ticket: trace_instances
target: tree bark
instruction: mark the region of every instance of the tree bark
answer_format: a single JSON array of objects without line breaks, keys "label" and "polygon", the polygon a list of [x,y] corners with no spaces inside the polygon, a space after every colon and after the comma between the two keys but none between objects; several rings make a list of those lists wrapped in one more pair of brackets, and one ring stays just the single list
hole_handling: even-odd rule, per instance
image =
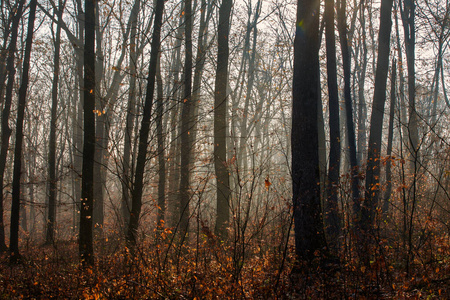
[{"label": "tree bark", "polygon": [[[406,56],[408,75],[407,79],[408,85],[408,107],[409,117],[408,124],[410,149],[409,149],[412,156],[411,163],[411,169],[415,172],[415,165],[419,157],[419,149],[418,124],[419,118],[416,109],[416,103],[415,99],[416,95],[415,86],[415,76],[416,78],[415,69],[415,0],[402,0],[399,5],[404,31]],[[414,181],[415,179],[415,173],[414,175]]]},{"label": "tree bark", "polygon": [[339,247],[340,219],[338,206],[340,161],[341,149],[340,141],[339,102],[337,79],[336,54],[334,14],[334,0],[325,0],[325,24],[327,67],[327,75],[329,106],[329,121],[330,139],[329,166],[327,186],[327,193],[328,197],[325,203],[326,225],[329,244],[333,251],[337,252]]},{"label": "tree bark", "polygon": [[2,114],[1,123],[1,132],[2,130],[1,139],[0,162],[0,251],[4,251],[7,249],[5,241],[4,222],[4,202],[3,204],[4,196],[4,175],[6,167],[7,155],[11,130],[9,126],[9,118],[11,107],[13,92],[13,88],[16,70],[14,62],[18,33],[19,24],[23,11],[24,0],[20,1],[15,15],[14,16],[11,28],[11,37],[9,46],[6,67],[6,71],[8,74],[8,79],[6,87],[5,98]]},{"label": "tree bark", "polygon": [[85,0],[85,32],[84,55],[84,99],[83,108],[84,122],[83,126],[84,130],[83,156],[82,169],[82,189],[81,194],[80,217],[79,248],[79,252],[81,260],[84,265],[93,265],[94,261],[93,246],[93,227],[94,183],[95,134],[96,125],[95,118],[95,95],[96,91],[95,80],[95,0]]},{"label": "tree bark", "polygon": [[365,98],[365,94],[366,74],[367,70],[368,54],[366,37],[365,18],[365,7],[364,3],[361,3],[360,10],[360,16],[361,28],[362,32],[359,41],[360,46],[359,46],[361,53],[361,57],[358,62],[358,69],[357,71],[358,79],[358,131],[357,148],[358,154],[357,161],[360,166],[365,160],[366,156],[367,134],[366,130],[367,112],[367,106]]},{"label": "tree bark", "polygon": [[347,35],[346,12],[346,0],[338,0],[337,4],[338,8],[338,12],[337,16],[338,22],[338,27],[343,64],[344,76],[344,94],[346,117],[347,132],[350,154],[351,178],[353,206],[353,212],[357,219],[360,217],[360,195],[359,188],[358,167],[355,134],[353,119],[353,106],[351,96],[351,64],[349,47]]},{"label": "tree bark", "polygon": [[373,99],[371,121],[368,148],[368,153],[366,175],[366,188],[364,205],[362,207],[361,227],[367,236],[370,230],[374,224],[375,220],[376,208],[378,204],[380,189],[380,157],[382,133],[384,112],[384,108],[386,99],[386,85],[389,61],[390,43],[390,39],[392,22],[391,15],[393,0],[381,0],[380,23],[380,27],[378,39],[378,49],[377,66],[375,76],[375,89]]},{"label": "tree bark", "polygon": [[137,241],[136,237],[142,204],[143,184],[149,133],[155,85],[157,64],[159,54],[161,29],[162,23],[162,18],[164,7],[164,0],[156,0],[154,28],[152,39],[151,47],[148,81],[142,119],[139,134],[138,153],[137,157],[133,192],[132,193],[132,198],[130,218],[126,239],[128,244],[133,247],[136,245]]},{"label": "tree bark", "polygon": [[164,225],[166,208],[165,198],[166,180],[166,166],[165,147],[165,143],[163,123],[164,106],[163,95],[163,84],[160,67],[160,60],[158,60],[158,64],[156,76],[157,91],[156,112],[157,145],[158,161],[158,199],[157,222],[157,226],[163,229]]},{"label": "tree bark", "polygon": [[230,182],[227,164],[227,117],[228,97],[227,93],[228,79],[228,68],[229,48],[228,41],[229,37],[230,19],[232,4],[232,0],[222,0],[219,10],[218,37],[218,43],[217,66],[215,82],[214,107],[214,164],[217,183],[216,191],[217,207],[217,216],[215,228],[215,233],[222,239],[227,239],[227,227],[230,215]]},{"label": "tree bark", "polygon": [[396,94],[396,74],[397,64],[395,59],[393,59],[391,68],[392,68],[391,78],[390,101],[391,99],[389,115],[388,140],[386,156],[387,156],[386,169],[386,188],[384,196],[384,201],[382,211],[385,220],[389,210],[389,206],[392,190],[392,184],[391,157],[393,145],[394,120],[395,118]]},{"label": "tree bark", "polygon": [[181,148],[180,181],[179,203],[180,207],[180,229],[181,241],[183,241],[188,231],[189,219],[190,214],[189,205],[191,196],[190,189],[190,165],[192,146],[192,142],[190,132],[192,129],[192,115],[191,111],[192,103],[192,38],[192,0],[185,0],[185,53],[184,76],[184,95],[182,103],[181,128]]},{"label": "tree bark", "polygon": [[132,184],[131,175],[133,172],[131,158],[132,140],[136,111],[136,90],[137,68],[138,55],[137,54],[137,21],[140,8],[140,0],[136,0],[130,14],[130,24],[131,28],[130,33],[130,78],[126,122],[123,159],[122,176],[122,200],[121,207],[124,224],[124,230],[125,234],[128,227],[131,206],[130,199],[130,193]]},{"label": "tree bark", "polygon": [[12,191],[11,221],[10,230],[10,262],[16,262],[20,259],[19,248],[19,231],[20,209],[20,190],[21,184],[20,180],[22,169],[22,156],[23,134],[23,126],[29,77],[30,61],[33,38],[34,25],[36,10],[37,0],[31,0],[30,5],[30,11],[28,19],[28,24],[25,51],[23,62],[23,67],[22,80],[19,91],[15,140],[14,161]]},{"label": "tree bark", "polygon": [[294,44],[293,106],[292,113],[292,135],[291,133],[293,199],[296,253],[299,259],[308,263],[312,263],[314,259],[325,254],[326,244],[323,226],[319,184],[318,129],[317,112],[319,96],[319,62],[318,58],[319,44],[319,0],[298,0],[297,12],[296,32]]},{"label": "tree bark", "polygon": [[[58,98],[58,90],[60,63],[60,52],[61,30],[60,21],[56,25],[56,33],[54,45],[54,67],[52,87],[52,98],[51,117],[48,162],[49,165],[48,170],[48,174],[49,188],[47,230],[46,237],[46,244],[52,244],[54,241],[56,214],[57,181],[56,172],[56,140],[57,120]],[[60,0],[58,9],[56,12],[59,21],[61,20],[64,6],[61,0]]]}]

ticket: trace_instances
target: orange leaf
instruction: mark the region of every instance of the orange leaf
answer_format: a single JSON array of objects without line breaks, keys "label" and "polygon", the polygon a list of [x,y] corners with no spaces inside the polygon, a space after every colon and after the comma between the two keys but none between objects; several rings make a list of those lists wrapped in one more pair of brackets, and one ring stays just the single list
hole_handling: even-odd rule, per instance
[{"label": "orange leaf", "polygon": [[268,176],[265,180],[265,186],[267,190],[269,190],[269,186],[270,187],[272,183],[270,182]]}]

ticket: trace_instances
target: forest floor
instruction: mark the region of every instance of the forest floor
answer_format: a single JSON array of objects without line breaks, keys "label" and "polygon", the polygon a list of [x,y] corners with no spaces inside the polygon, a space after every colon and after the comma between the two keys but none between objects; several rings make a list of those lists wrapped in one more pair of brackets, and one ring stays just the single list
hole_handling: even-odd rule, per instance
[{"label": "forest floor", "polygon": [[[10,265],[7,254],[0,255],[0,299],[450,299],[450,265],[447,258],[421,264],[411,264],[408,271],[399,264],[386,264],[386,256],[371,262],[368,268],[351,261],[341,263],[339,267],[313,270],[307,278],[304,274],[293,272],[293,256],[289,254],[284,257],[273,254],[263,254],[257,249],[250,251],[243,257],[231,248],[219,250],[210,247],[184,248],[179,251],[173,248],[150,245],[138,248],[132,256],[122,242],[105,239],[96,245],[95,266],[86,269],[80,265],[78,257],[78,245],[76,241],[59,243],[48,246],[25,244],[21,253],[23,258],[20,264]],[[288,253],[293,253],[290,247]]]}]

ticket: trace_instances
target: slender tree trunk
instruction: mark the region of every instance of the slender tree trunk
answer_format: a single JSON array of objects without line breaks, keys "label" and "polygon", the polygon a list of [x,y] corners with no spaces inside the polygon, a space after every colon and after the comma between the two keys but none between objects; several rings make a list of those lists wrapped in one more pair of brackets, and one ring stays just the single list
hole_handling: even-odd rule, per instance
[{"label": "slender tree trunk", "polygon": [[3,103],[4,99],[4,94],[5,84],[7,76],[6,63],[9,56],[8,39],[11,34],[11,30],[12,30],[11,26],[14,19],[14,12],[17,12],[21,1],[17,1],[14,5],[10,10],[10,14],[9,17],[5,23],[6,23],[2,29],[3,31],[3,41],[2,45],[0,49],[0,107]]},{"label": "slender tree trunk", "polygon": [[[327,150],[326,141],[325,126],[323,112],[323,108],[322,101],[321,92],[319,92],[318,111],[318,136],[319,156],[320,178],[320,189],[321,199],[327,199],[328,197],[327,189],[326,184],[328,176],[327,169]],[[320,91],[320,86],[319,89]]]},{"label": "slender tree trunk", "polygon": [[330,246],[336,254],[339,247],[340,219],[338,205],[340,160],[341,150],[340,140],[339,109],[339,101],[337,79],[336,54],[334,14],[334,0],[325,0],[325,24],[327,67],[327,75],[329,106],[329,119],[330,141],[329,164],[327,191],[328,198],[325,202],[326,226]]},{"label": "slender tree trunk", "polygon": [[[258,32],[257,28],[257,24],[259,17],[261,6],[261,1],[258,1],[252,23],[249,19],[248,32],[248,36],[250,36],[250,31],[253,29],[252,45],[251,49],[243,49],[247,53],[243,53],[247,56],[249,51],[251,55],[248,59],[248,71],[247,88],[245,97],[245,101],[243,115],[241,123],[240,155],[242,163],[242,174],[247,174],[248,170],[247,143],[249,138],[248,133],[248,128],[247,124],[249,112],[249,103],[251,102],[255,76],[256,71],[255,64],[257,48],[257,36]],[[250,44],[249,40],[247,44]],[[250,10],[249,14],[252,12]]]},{"label": "slender tree trunk", "polygon": [[137,21],[140,8],[140,0],[136,0],[131,12],[130,21],[131,26],[130,37],[130,78],[126,122],[124,148],[122,183],[122,201],[121,205],[124,224],[125,234],[128,227],[131,206],[130,199],[130,194],[132,183],[130,176],[133,173],[131,159],[132,140],[136,110],[136,90],[137,68],[138,57],[137,54]]},{"label": "slender tree trunk", "polygon": [[183,241],[188,231],[189,219],[190,214],[189,205],[191,196],[190,189],[190,164],[192,148],[192,142],[190,132],[192,129],[192,124],[191,120],[192,114],[191,110],[192,104],[192,100],[191,96],[192,90],[192,21],[193,17],[192,12],[192,0],[185,0],[185,27],[185,53],[184,76],[184,95],[182,103],[181,128],[181,149],[180,182],[180,192],[179,196],[180,214],[180,220],[181,240]]},{"label": "slender tree trunk", "polygon": [[161,29],[162,23],[162,18],[164,7],[164,0],[156,0],[154,28],[151,45],[150,59],[147,88],[143,112],[139,134],[138,152],[134,180],[134,188],[133,188],[130,218],[126,239],[130,246],[135,246],[137,242],[137,232],[140,214],[142,205],[143,183],[146,160],[149,133],[155,84],[156,76],[157,62],[159,54]]},{"label": "slender tree trunk", "polygon": [[100,25],[100,12],[99,1],[95,1],[95,37],[96,41],[95,46],[95,81],[96,90],[95,94],[96,102],[96,139],[94,159],[94,192],[93,221],[93,227],[95,234],[101,235],[103,226],[104,216],[104,191],[107,159],[106,160],[107,155],[106,150],[109,139],[108,132],[109,121],[108,114],[105,110],[106,105],[110,98],[102,97],[101,93],[102,89],[101,87],[103,76],[103,64],[104,58],[102,46],[103,35],[103,31]]},{"label": "slender tree trunk", "polygon": [[[79,215],[81,211],[81,193],[82,171],[83,159],[82,155],[83,143],[83,118],[84,96],[84,80],[83,75],[84,55],[83,53],[84,49],[79,48],[75,48],[74,53],[75,51],[76,78],[78,99],[75,97],[73,121],[73,164],[74,204],[74,234],[79,233],[79,224],[80,220]],[[79,20],[79,32],[78,32],[80,43],[84,45],[84,30],[85,26],[84,17],[81,20],[81,13],[78,18]]]},{"label": "slender tree trunk", "polygon": [[395,59],[393,59],[392,62],[391,84],[390,97],[391,102],[390,105],[389,119],[388,136],[388,140],[386,156],[387,156],[386,169],[386,188],[384,198],[383,208],[382,208],[384,219],[386,219],[389,209],[390,200],[392,191],[392,179],[391,162],[392,146],[393,142],[394,122],[395,117],[396,95],[396,75],[397,63]]},{"label": "slender tree trunk", "polygon": [[378,51],[377,64],[375,76],[375,88],[373,101],[368,149],[368,155],[366,173],[366,188],[364,205],[362,207],[361,227],[366,235],[370,234],[370,230],[374,224],[375,220],[376,210],[378,203],[380,191],[380,158],[384,110],[386,98],[386,85],[389,61],[390,43],[390,39],[392,23],[391,15],[393,0],[381,0],[380,23],[380,27],[378,39]]},{"label": "slender tree trunk", "polygon": [[4,251],[7,249],[5,241],[4,224],[4,202],[3,204],[4,196],[4,176],[6,167],[7,155],[11,130],[9,126],[9,118],[13,93],[13,88],[16,70],[14,62],[18,33],[19,22],[22,16],[22,11],[24,3],[24,0],[20,1],[15,15],[14,16],[11,31],[11,37],[9,46],[6,67],[6,71],[8,74],[8,79],[6,87],[5,99],[2,113],[1,126],[1,132],[2,130],[1,139],[0,162],[0,251]]},{"label": "slender tree trunk", "polygon": [[319,44],[319,0],[298,0],[297,12],[296,32],[294,44],[293,106],[292,113],[292,132],[291,136],[292,158],[293,205],[294,209],[295,239],[296,253],[299,259],[311,264],[316,257],[316,254],[323,255],[326,250],[326,244],[322,218],[322,211],[320,197],[320,190],[317,184],[320,180],[319,170],[317,112],[319,96],[319,62],[318,58]]},{"label": "slender tree trunk", "polygon": [[19,231],[20,209],[20,191],[21,184],[20,180],[22,169],[22,155],[23,133],[23,126],[26,102],[27,91],[29,78],[30,61],[33,37],[34,25],[37,2],[37,0],[31,0],[30,5],[30,11],[29,15],[25,51],[23,63],[23,69],[22,80],[19,91],[17,119],[16,126],[16,136],[14,156],[13,182],[11,214],[10,237],[10,262],[16,262],[20,259],[19,248]]},{"label": "slender tree trunk", "polygon": [[[200,23],[199,28],[199,34],[197,44],[197,51],[196,55],[194,73],[192,95],[193,114],[192,117],[193,126],[192,131],[192,146],[195,152],[195,145],[197,140],[197,130],[198,114],[200,98],[201,93],[200,93],[202,77],[207,53],[208,22],[211,18],[213,9],[212,7],[213,1],[202,0],[201,9]],[[195,153],[193,155],[195,158]]]},{"label": "slender tree trunk", "polygon": [[[432,103],[431,120],[431,126],[434,126],[436,122],[437,116],[437,106],[439,90],[439,84],[440,76],[439,78],[440,71],[442,67],[443,55],[443,35],[442,32],[439,39],[438,52],[437,60],[434,78],[434,84],[435,82],[433,93]],[[443,33],[444,29],[442,29]]]},{"label": "slender tree trunk", "polygon": [[54,241],[56,214],[57,181],[56,172],[56,140],[57,120],[58,98],[58,85],[59,81],[60,59],[61,24],[64,5],[61,0],[60,0],[57,13],[59,22],[56,25],[56,33],[54,47],[55,51],[54,58],[54,67],[52,87],[52,97],[51,118],[50,131],[49,144],[48,165],[49,163],[48,174],[49,188],[47,229],[46,238],[46,244],[52,244]]},{"label": "slender tree trunk", "polygon": [[164,225],[166,206],[165,200],[166,178],[166,172],[165,143],[163,123],[164,104],[163,99],[163,84],[160,67],[160,60],[158,60],[158,64],[156,76],[157,91],[156,112],[157,142],[158,164],[158,200],[157,221],[157,225],[163,229]]},{"label": "slender tree trunk", "polygon": [[94,110],[95,110],[95,95],[96,91],[95,80],[95,0],[85,0],[85,32],[84,55],[84,101],[83,106],[84,126],[83,160],[82,167],[82,189],[81,194],[80,217],[79,247],[80,257],[83,264],[88,265],[93,265],[94,261],[93,246],[93,227],[94,183],[95,131],[96,126]]},{"label": "slender tree trunk", "polygon": [[[406,55],[408,75],[407,79],[408,83],[408,95],[409,117],[408,124],[410,148],[410,152],[412,156],[411,165],[411,169],[415,172],[416,171],[414,165],[418,161],[419,151],[418,123],[419,119],[416,109],[416,103],[415,99],[416,95],[415,86],[415,12],[415,0],[402,0],[399,4],[404,31]],[[415,179],[415,174],[414,175],[414,181]]]},{"label": "slender tree trunk", "polygon": [[[401,132],[402,130],[401,136],[407,136],[407,127],[406,129],[407,119],[405,105],[405,91],[404,87],[405,83],[404,74],[404,67],[402,50],[402,46],[400,38],[399,29],[398,19],[398,15],[396,12],[394,18],[395,24],[396,38],[398,58],[399,70],[399,109],[400,113],[399,113],[401,128]],[[394,11],[397,11],[397,1],[394,1]],[[403,139],[401,142],[403,143]]]},{"label": "slender tree trunk", "polygon": [[368,54],[366,37],[365,18],[365,4],[361,3],[360,13],[361,31],[362,29],[360,44],[361,57],[358,63],[359,67],[357,72],[358,76],[358,142],[357,148],[358,152],[358,156],[357,160],[359,165],[360,165],[364,162],[366,157],[367,135],[366,131],[367,111],[367,107],[365,97],[366,71],[367,73]]},{"label": "slender tree trunk", "polygon": [[355,134],[353,119],[353,106],[351,96],[351,63],[350,54],[347,36],[346,13],[346,0],[338,0],[337,4],[338,8],[338,12],[337,16],[338,22],[338,28],[342,53],[343,66],[344,72],[344,95],[346,115],[347,136],[349,145],[350,155],[351,177],[353,204],[353,212],[357,219],[360,217],[360,195],[359,188],[358,167]]},{"label": "slender tree trunk", "polygon": [[232,4],[232,0],[222,0],[219,10],[218,37],[218,43],[217,66],[215,82],[214,113],[214,164],[217,183],[216,193],[217,205],[217,216],[215,228],[215,233],[222,239],[227,239],[227,227],[230,215],[230,194],[231,196],[229,173],[227,165],[227,118],[228,96],[227,92],[228,80],[228,70],[229,48],[228,42],[229,38],[230,18]]},{"label": "slender tree trunk", "polygon": [[[171,141],[168,155],[169,159],[169,173],[168,196],[168,209],[171,216],[170,221],[170,226],[173,227],[177,226],[180,219],[179,198],[180,173],[179,169],[180,161],[180,128],[179,124],[181,123],[179,110],[180,108],[181,97],[180,92],[181,88],[179,75],[181,72],[181,45],[183,30],[182,18],[180,18],[180,23],[175,38],[175,48],[176,50],[172,57],[172,64],[171,68],[173,76],[173,84],[171,94],[172,98],[175,100],[169,109],[170,111],[170,123]],[[182,12],[184,9],[184,0],[182,3]]]},{"label": "slender tree trunk", "polygon": [[[23,231],[27,233],[28,236],[28,225],[27,204],[27,198],[24,193],[26,189],[21,188],[20,211],[20,225]],[[29,180],[28,179],[27,170],[25,162],[24,156],[22,153],[21,162],[22,160],[21,167],[21,179],[20,183],[21,187],[23,187]],[[25,147],[26,149],[26,144]]]}]

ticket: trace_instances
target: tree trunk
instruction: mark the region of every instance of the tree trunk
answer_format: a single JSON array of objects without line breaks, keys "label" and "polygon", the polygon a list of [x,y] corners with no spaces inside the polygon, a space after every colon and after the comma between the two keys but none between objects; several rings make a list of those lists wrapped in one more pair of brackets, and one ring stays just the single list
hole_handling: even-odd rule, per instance
[{"label": "tree trunk", "polygon": [[158,64],[156,76],[157,90],[156,112],[157,142],[158,164],[158,195],[157,226],[163,229],[164,225],[166,206],[165,200],[166,178],[166,172],[165,143],[163,123],[164,106],[163,97],[163,83],[161,75],[160,64],[160,60],[158,60]]},{"label": "tree trunk", "polygon": [[191,95],[192,91],[192,21],[193,17],[192,12],[192,0],[185,0],[185,27],[185,53],[184,76],[184,95],[182,103],[181,128],[181,148],[180,181],[179,203],[180,207],[180,227],[181,241],[183,241],[188,231],[189,219],[190,214],[189,205],[191,196],[190,189],[190,165],[192,146],[192,142],[190,132],[192,129],[192,111],[191,113],[192,101]]},{"label": "tree trunk", "polygon": [[[104,58],[102,49],[103,31],[100,25],[100,12],[99,1],[95,1],[95,50],[95,81],[96,90],[95,94],[96,102],[96,139],[94,159],[94,188],[93,195],[94,199],[93,208],[93,225],[94,233],[101,236],[103,228],[104,214],[104,191],[107,159],[106,151],[109,138],[107,129],[109,120],[108,115],[109,111],[105,112],[106,105],[110,99],[102,96],[102,90],[101,86],[103,77],[103,62]],[[114,79],[113,80],[112,87],[115,84]]]},{"label": "tree trunk", "polygon": [[192,131],[192,147],[195,152],[195,146],[197,139],[197,132],[198,112],[200,100],[200,93],[202,77],[205,63],[206,59],[207,51],[208,23],[211,18],[213,10],[213,1],[202,0],[198,40],[197,41],[197,51],[196,55],[194,73],[192,95],[192,101],[193,109],[192,120],[193,124]]},{"label": "tree trunk", "polygon": [[124,224],[124,230],[125,234],[128,227],[131,206],[130,199],[130,194],[132,183],[130,175],[133,173],[131,160],[132,140],[136,110],[136,89],[137,67],[138,58],[137,51],[137,21],[140,8],[140,0],[136,0],[131,12],[130,19],[131,30],[130,31],[130,78],[127,109],[125,134],[122,175],[122,198],[121,207]]},{"label": "tree trunk", "polygon": [[294,44],[293,106],[292,113],[292,132],[291,136],[292,154],[292,168],[293,200],[295,231],[295,239],[296,253],[299,259],[311,264],[316,257],[325,254],[326,244],[323,226],[319,185],[320,177],[319,173],[317,103],[319,99],[319,62],[318,58],[319,44],[319,0],[298,0],[297,12],[296,32]]},{"label": "tree trunk", "polygon": [[365,19],[365,6],[362,2],[360,10],[360,14],[361,30],[362,30],[361,37],[359,41],[360,45],[361,57],[358,63],[358,70],[357,72],[358,78],[358,138],[357,142],[358,142],[357,148],[358,154],[357,161],[360,166],[365,160],[366,156],[367,134],[366,135],[367,107],[365,98],[365,94],[366,74],[367,70],[368,54],[366,38]]},{"label": "tree trunk", "polygon": [[20,190],[21,184],[20,180],[22,169],[22,155],[23,133],[23,126],[26,102],[27,91],[29,78],[30,61],[34,27],[37,0],[31,0],[30,5],[30,11],[29,15],[25,51],[23,63],[23,69],[22,80],[19,91],[17,119],[16,126],[14,160],[12,191],[11,221],[10,230],[10,262],[16,262],[20,259],[19,248],[19,231],[20,209]]},{"label": "tree trunk", "polygon": [[142,119],[139,134],[138,152],[134,180],[134,188],[133,188],[130,218],[126,239],[128,244],[133,247],[137,242],[137,232],[142,203],[143,183],[147,152],[148,138],[149,134],[153,100],[155,86],[157,63],[160,45],[160,38],[162,22],[162,18],[164,7],[164,0],[156,0],[154,28],[151,45],[149,71],[147,81],[148,81]]},{"label": "tree trunk", "polygon": [[380,23],[380,27],[378,39],[378,51],[377,64],[375,76],[375,88],[373,101],[368,149],[368,155],[366,173],[366,188],[364,205],[362,207],[361,227],[366,235],[370,234],[370,231],[375,221],[376,208],[378,204],[380,189],[380,156],[385,100],[386,102],[386,85],[389,61],[390,43],[390,39],[392,22],[391,15],[393,0],[381,0]]},{"label": "tree trunk", "polygon": [[[48,177],[49,188],[47,229],[46,238],[46,244],[52,244],[54,241],[56,214],[57,181],[56,174],[56,140],[57,120],[58,98],[58,85],[59,81],[60,59],[61,26],[59,21],[56,25],[56,34],[54,46],[54,67],[52,87],[52,96],[51,119],[50,129],[48,163],[49,165],[48,172],[49,179]],[[58,10],[56,13],[58,16],[58,20],[61,22],[64,6],[61,0],[60,0]]]},{"label": "tree trunk", "polygon": [[356,146],[355,133],[353,121],[353,106],[351,96],[351,65],[350,54],[347,36],[346,13],[346,0],[340,0],[337,2],[338,10],[337,18],[338,20],[338,28],[342,53],[344,76],[344,95],[346,115],[347,136],[348,140],[350,153],[351,178],[353,205],[353,212],[357,219],[360,217],[360,194],[359,189],[358,166],[356,150]]},{"label": "tree trunk", "polygon": [[[175,47],[176,51],[173,54],[171,62],[172,63],[171,70],[173,75],[173,83],[171,93],[172,98],[175,100],[169,109],[170,111],[170,123],[171,141],[168,155],[169,159],[169,174],[168,197],[168,210],[171,217],[169,222],[171,227],[177,226],[180,219],[179,198],[180,173],[179,169],[180,161],[180,128],[179,124],[181,123],[179,110],[180,108],[181,97],[180,93],[181,89],[179,74],[181,73],[181,45],[183,30],[182,18],[180,18],[180,23],[175,38]],[[184,11],[184,2],[183,0],[181,10]]]},{"label": "tree trunk", "polygon": [[[248,21],[247,31],[248,38],[250,37],[250,33],[253,28],[253,34],[252,45],[251,50],[243,48],[245,52],[244,54],[248,59],[248,71],[247,88],[245,97],[245,101],[242,120],[241,123],[240,154],[240,161],[242,161],[242,170],[239,171],[247,177],[248,165],[247,142],[249,138],[248,132],[248,128],[247,124],[249,112],[249,103],[251,102],[255,75],[256,71],[255,64],[256,57],[257,35],[258,34],[257,25],[261,8],[261,1],[258,1],[257,4],[252,22]],[[249,19],[250,17],[251,11],[249,11]],[[250,51],[251,56],[247,55]],[[247,41],[248,45],[250,44],[250,41]]]},{"label": "tree trunk", "polygon": [[409,132],[410,152],[412,156],[411,161],[411,168],[414,173],[414,181],[416,178],[415,169],[415,165],[417,162],[419,154],[419,149],[418,124],[419,118],[416,109],[416,103],[415,99],[416,95],[415,86],[415,12],[415,0],[402,0],[400,3],[400,10],[404,31],[406,55],[408,75],[408,99],[409,113],[408,128]]},{"label": "tree trunk", "polygon": [[3,204],[4,196],[4,176],[6,167],[7,155],[11,130],[9,126],[9,118],[13,93],[15,74],[16,71],[14,62],[18,33],[19,22],[22,16],[22,11],[24,3],[24,0],[20,1],[15,15],[14,16],[11,31],[11,37],[8,52],[6,68],[6,72],[8,73],[8,82],[7,80],[5,99],[2,113],[1,124],[1,139],[0,162],[0,251],[4,251],[7,249],[5,241],[4,224],[4,202]]},{"label": "tree trunk", "polygon": [[228,79],[228,68],[229,48],[228,41],[229,37],[230,19],[232,4],[232,0],[222,0],[219,10],[218,37],[218,43],[217,66],[215,82],[214,107],[214,164],[217,183],[216,193],[217,205],[217,216],[215,228],[215,233],[223,240],[227,238],[227,227],[230,215],[230,194],[231,196],[229,173],[227,165],[227,107],[228,97],[227,93]]},{"label": "tree trunk", "polygon": [[340,141],[339,102],[337,79],[336,54],[334,14],[334,0],[325,0],[325,24],[327,67],[327,75],[329,106],[329,119],[330,141],[329,164],[327,187],[327,193],[328,197],[325,203],[326,225],[330,248],[336,253],[339,247],[340,219],[338,206],[340,161],[341,149]]},{"label": "tree trunk", "polygon": [[84,55],[84,101],[83,105],[84,125],[83,161],[82,164],[82,189],[81,194],[80,217],[79,247],[80,257],[83,264],[88,265],[93,265],[94,261],[93,250],[93,222],[94,188],[95,138],[95,129],[96,125],[94,112],[95,108],[95,95],[96,91],[95,80],[95,0],[85,0],[85,32]]},{"label": "tree trunk", "polygon": [[386,156],[387,156],[386,169],[386,188],[384,197],[384,201],[382,211],[385,220],[389,210],[390,197],[391,199],[392,185],[391,157],[393,140],[394,124],[395,115],[396,97],[396,72],[397,64],[395,59],[393,59],[392,62],[391,84],[390,97],[391,102],[390,105],[389,119],[388,136],[388,140]]}]

